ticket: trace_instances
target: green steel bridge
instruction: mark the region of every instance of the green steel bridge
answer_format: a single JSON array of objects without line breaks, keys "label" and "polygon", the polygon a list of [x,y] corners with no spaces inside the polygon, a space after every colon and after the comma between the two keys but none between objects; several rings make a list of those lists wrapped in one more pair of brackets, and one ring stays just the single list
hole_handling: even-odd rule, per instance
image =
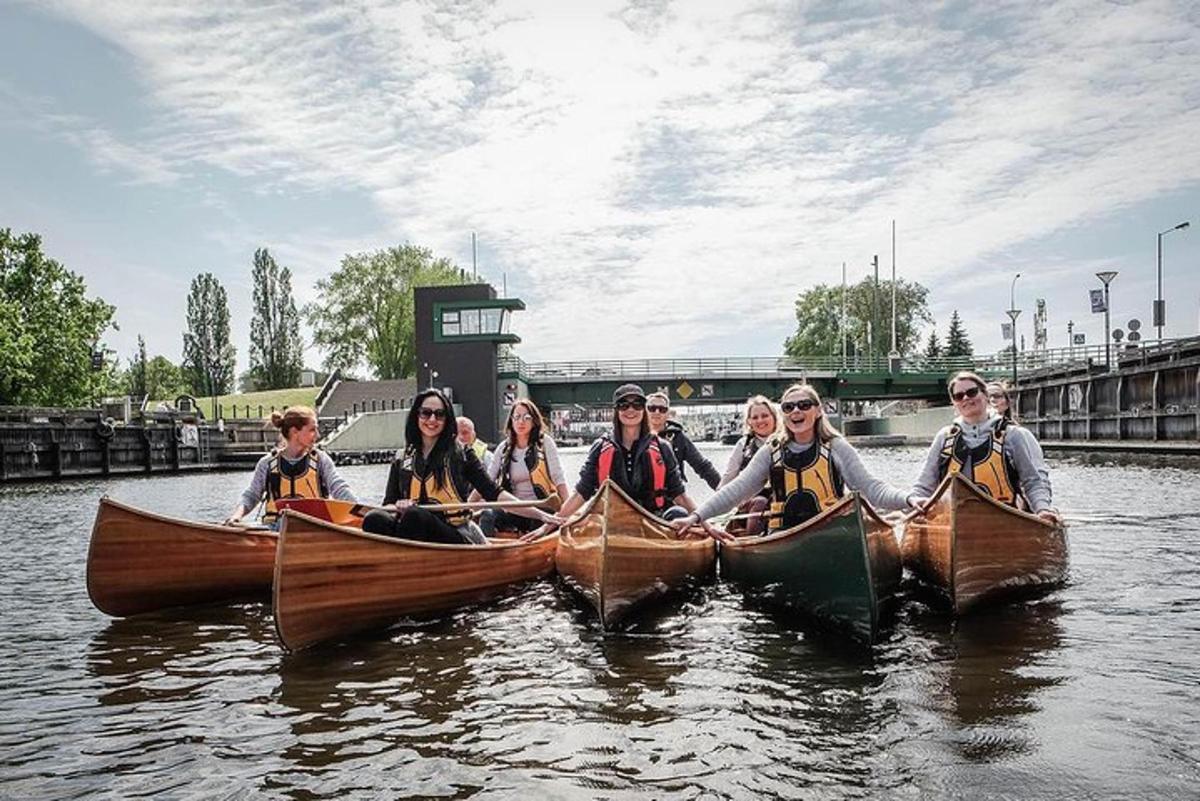
[{"label": "green steel bridge", "polygon": [[[523,390],[535,401],[549,407],[576,404],[587,406],[609,404],[614,390],[625,382],[639,383],[648,392],[656,390],[667,392],[673,403],[704,404],[740,403],[756,392],[777,399],[788,386],[797,382],[811,383],[824,398],[845,400],[946,399],[945,381],[957,370],[972,370],[988,378],[1011,378],[1014,373],[1013,354],[1009,351],[971,357],[929,358],[919,355],[900,357],[893,365],[887,357],[853,358],[843,362],[840,356],[788,357],[728,357],[683,359],[667,358],[526,362],[515,356],[502,357],[498,365],[499,380],[516,391]],[[1106,354],[1103,344],[1018,353],[1015,367],[1023,381],[1045,371],[1068,369],[1092,370],[1105,368]],[[1135,348],[1142,358],[1196,341],[1191,339],[1144,343]],[[1112,351],[1113,363],[1129,359],[1130,349]]]}]

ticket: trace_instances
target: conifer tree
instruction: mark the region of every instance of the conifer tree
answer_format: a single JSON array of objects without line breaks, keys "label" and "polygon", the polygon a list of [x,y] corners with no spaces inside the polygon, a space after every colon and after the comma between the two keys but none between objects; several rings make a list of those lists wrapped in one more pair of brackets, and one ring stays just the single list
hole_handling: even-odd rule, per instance
[{"label": "conifer tree", "polygon": [[924,356],[930,359],[938,359],[942,354],[942,347],[937,335],[936,329],[931,329],[924,352]]},{"label": "conifer tree", "polygon": [[973,356],[973,349],[962,324],[958,313],[956,309],[952,314],[947,337],[947,342],[944,352],[945,357]]}]

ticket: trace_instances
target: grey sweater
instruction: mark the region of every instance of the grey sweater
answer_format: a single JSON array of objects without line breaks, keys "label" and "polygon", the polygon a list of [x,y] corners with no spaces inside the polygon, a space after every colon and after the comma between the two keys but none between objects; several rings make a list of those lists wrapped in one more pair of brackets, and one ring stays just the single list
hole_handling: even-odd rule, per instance
[{"label": "grey sweater", "polygon": [[[830,457],[848,489],[861,492],[870,504],[878,510],[887,511],[905,508],[907,504],[907,493],[871,475],[862,462],[856,450],[843,437],[836,437],[829,443]],[[759,493],[770,478],[771,448],[766,446],[759,449],[749,463],[733,481],[723,487],[703,503],[696,512],[701,519],[707,519],[729,510]],[[811,446],[789,441],[785,447],[793,453],[799,453]]]},{"label": "grey sweater", "polygon": [[[1037,512],[1053,508],[1051,483],[1040,445],[1028,430],[1017,425],[1010,425],[1004,437],[1003,450],[1004,456],[1010,459],[1018,474],[1021,494],[1026,498],[1032,511]],[[912,489],[914,495],[926,497],[931,496],[939,484],[938,465],[941,451],[950,427],[948,426],[938,432],[931,445],[921,472]],[[959,417],[954,420],[962,429],[962,436],[968,447],[976,447],[992,436],[994,426],[1000,421],[999,417],[992,416],[977,424],[968,424]]]},{"label": "grey sweater", "polygon": [[[329,455],[322,451],[318,451],[318,469],[330,496],[335,499],[357,502],[358,500],[350,489],[348,483],[338,474],[334,463]],[[241,504],[244,514],[253,510],[262,500],[267,488],[267,479],[271,454],[267,454],[258,461],[249,486],[241,495]],[[294,464],[298,460],[286,460]]]}]

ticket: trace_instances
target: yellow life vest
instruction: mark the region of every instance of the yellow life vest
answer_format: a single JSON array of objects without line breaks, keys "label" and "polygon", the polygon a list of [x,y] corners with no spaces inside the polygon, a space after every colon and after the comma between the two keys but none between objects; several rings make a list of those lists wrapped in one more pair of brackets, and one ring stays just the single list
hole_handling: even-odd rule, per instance
[{"label": "yellow life vest", "polygon": [[[547,498],[557,492],[549,471],[548,465],[542,446],[531,443],[526,450],[524,459],[536,498]],[[509,492],[513,491],[510,473],[511,461],[509,441],[505,440],[497,447],[494,458],[501,460],[499,476],[501,489]],[[562,499],[558,499],[549,505],[554,510],[561,506]]]},{"label": "yellow life vest", "polygon": [[276,501],[283,499],[295,499],[300,498],[317,499],[327,497],[325,483],[319,469],[320,460],[317,450],[307,452],[304,458],[296,463],[301,470],[294,476],[286,472],[284,468],[285,463],[279,451],[273,452],[268,468],[266,494],[267,500],[262,518],[269,525],[274,523],[278,518],[279,512]]},{"label": "yellow life vest", "polygon": [[1009,423],[1001,419],[995,426],[989,439],[974,448],[967,447],[961,428],[957,423],[952,425],[945,438],[939,458],[939,481],[948,474],[960,473],[997,501],[1016,507],[1018,494],[1015,488],[1019,485],[1013,465],[1004,455],[1003,445]]},{"label": "yellow life vest", "polygon": [[[407,497],[422,505],[433,504],[456,504],[465,502],[466,496],[460,492],[452,469],[446,466],[442,487],[438,486],[436,471],[427,468],[426,476],[419,476],[415,470],[416,448],[407,448],[401,461],[401,487],[407,486]],[[472,518],[469,509],[456,512],[437,512],[451,525],[456,527],[466,523]],[[454,459],[453,452],[447,459]],[[407,475],[407,483],[403,480]]]},{"label": "yellow life vest", "polygon": [[829,444],[815,439],[813,446],[799,453],[790,453],[787,448],[788,437],[783,436],[772,439],[770,482],[772,515],[769,519],[769,529],[776,530],[793,527],[817,515],[822,511],[835,505],[844,493],[844,485],[831,459]]}]

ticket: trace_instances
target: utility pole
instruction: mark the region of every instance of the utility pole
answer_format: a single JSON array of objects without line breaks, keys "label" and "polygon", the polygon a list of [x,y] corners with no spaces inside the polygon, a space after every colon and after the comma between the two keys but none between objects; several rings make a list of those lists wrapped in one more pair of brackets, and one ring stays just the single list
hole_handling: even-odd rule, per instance
[{"label": "utility pole", "polygon": [[842,267],[841,319],[840,327],[842,360],[842,366],[843,372],[847,367],[847,342],[846,319],[846,299],[847,285],[846,262],[843,262]]},{"label": "utility pole", "polygon": [[879,260],[877,254],[873,256],[872,262],[874,273],[874,281],[872,293],[872,333],[870,341],[870,355],[872,359],[872,367],[874,367],[874,359],[876,351],[874,340],[875,333],[879,328],[879,307],[878,303],[879,285]]},{"label": "utility pole", "polygon": [[473,277],[476,281],[478,277],[477,266],[477,236],[475,232],[472,232],[471,236],[472,248],[472,253]]},{"label": "utility pole", "polygon": [[889,353],[889,372],[895,372],[899,370],[900,354],[898,350],[897,335],[897,310],[896,241],[895,220],[892,220],[892,261],[891,294],[892,307],[891,312],[891,345]]}]

